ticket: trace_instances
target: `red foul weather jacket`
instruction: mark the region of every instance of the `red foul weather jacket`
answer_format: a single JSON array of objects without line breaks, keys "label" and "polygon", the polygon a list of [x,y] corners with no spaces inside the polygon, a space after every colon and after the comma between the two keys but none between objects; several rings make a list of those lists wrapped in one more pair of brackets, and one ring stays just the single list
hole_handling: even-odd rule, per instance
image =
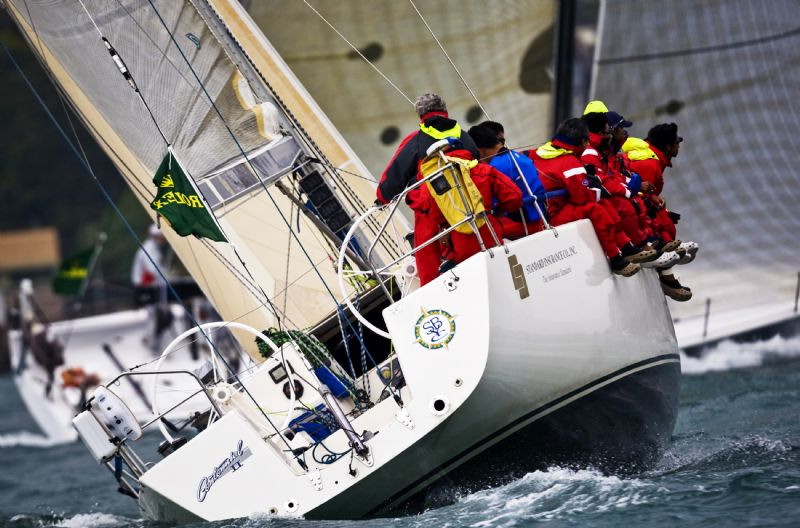
[{"label": "red foul weather jacket", "polygon": [[634,159],[634,156],[629,152],[627,157],[628,161],[628,169],[639,174],[642,180],[652,183],[655,189],[653,194],[660,195],[663,189],[664,182],[663,179],[663,172],[665,168],[671,166],[671,163],[661,151],[648,143],[644,142],[649,148],[649,149],[656,157],[648,157],[644,159]]},{"label": "red foul weather jacket", "polygon": [[601,146],[603,138],[602,135],[589,132],[589,138],[590,146],[581,153],[581,160],[584,165],[591,165],[595,167],[597,175],[602,179],[603,174],[607,171],[607,165],[605,160],[601,154]]},{"label": "red foul weather jacket", "polygon": [[630,198],[631,194],[627,187],[625,178],[619,173],[613,169],[607,158],[601,148],[603,137],[602,135],[590,132],[590,147],[584,150],[581,156],[581,160],[584,165],[590,165],[595,167],[596,173],[603,185],[609,192],[612,196]]},{"label": "red foul weather jacket", "polygon": [[567,189],[568,196],[548,199],[548,208],[553,225],[560,225],[584,218],[589,219],[592,223],[601,245],[606,255],[611,258],[619,254],[619,247],[615,238],[616,232],[614,221],[604,207],[599,204],[601,193],[599,189],[589,188],[586,170],[579,157],[578,149],[555,140],[538,148],[532,156],[542,182],[546,190]]},{"label": "red foul weather jacket", "polygon": [[538,170],[540,179],[546,191],[550,191],[563,188],[568,190],[567,196],[548,199],[548,207],[551,216],[556,216],[559,210],[567,204],[580,205],[599,202],[601,193],[599,189],[592,189],[588,187],[587,172],[576,151],[575,147],[554,140],[533,151],[528,151]]},{"label": "red foul weather jacket", "polygon": [[[663,173],[665,168],[672,165],[662,151],[643,140],[636,138],[629,138],[623,147],[627,155],[628,169],[639,174],[642,180],[652,183],[655,188],[652,195],[661,195],[664,186]],[[676,231],[675,224],[670,218],[666,209],[659,209],[655,214],[652,221],[652,230],[663,239],[669,241],[676,238]]]}]

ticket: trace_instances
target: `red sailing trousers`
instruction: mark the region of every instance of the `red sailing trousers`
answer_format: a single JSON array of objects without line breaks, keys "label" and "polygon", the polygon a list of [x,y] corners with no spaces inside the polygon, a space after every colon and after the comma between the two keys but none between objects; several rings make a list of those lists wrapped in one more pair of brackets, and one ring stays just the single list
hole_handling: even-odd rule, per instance
[{"label": "red sailing trousers", "polygon": [[[415,257],[417,272],[421,285],[424,285],[437,277],[441,259],[441,243],[437,241],[416,252]],[[438,221],[429,214],[417,211],[415,211],[414,230],[414,235],[415,247],[418,247],[425,242],[433,238],[439,234],[440,230]]]},{"label": "red sailing trousers", "polygon": [[656,235],[668,242],[674,240],[676,237],[676,228],[670,217],[666,209],[662,208],[657,211],[652,221],[652,228]]},{"label": "red sailing trousers", "polygon": [[[457,263],[462,262],[473,255],[477,254],[481,250],[478,238],[473,234],[464,234],[454,230],[450,235],[452,250],[447,257]],[[486,248],[491,248],[496,246],[495,240],[486,223],[479,230],[481,237]],[[497,238],[502,243],[504,233],[501,225],[497,218],[492,215],[488,215]]]},{"label": "red sailing trousers", "polygon": [[620,254],[619,247],[616,242],[615,230],[615,225],[605,208],[597,203],[588,203],[580,205],[575,205],[570,203],[566,203],[551,217],[551,224],[556,226],[561,225],[584,218],[589,219],[592,223],[599,240],[602,248],[607,257],[612,258]]},{"label": "red sailing trousers", "polygon": [[612,224],[612,229],[613,235],[616,245],[620,248],[631,242],[631,240],[622,227],[622,220],[620,215],[615,207],[609,199],[603,198],[598,203],[606,212],[611,220]]},{"label": "red sailing trousers", "polygon": [[607,199],[616,211],[620,219],[619,225],[622,230],[629,238],[634,245],[638,245],[646,238],[646,234],[642,229],[640,217],[630,200],[624,197],[617,196],[613,196]]}]

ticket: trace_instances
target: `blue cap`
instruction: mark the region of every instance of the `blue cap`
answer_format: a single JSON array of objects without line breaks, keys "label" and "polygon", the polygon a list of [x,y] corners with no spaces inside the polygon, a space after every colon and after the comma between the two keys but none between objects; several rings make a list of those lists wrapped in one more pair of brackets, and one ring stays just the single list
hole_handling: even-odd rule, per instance
[{"label": "blue cap", "polygon": [[633,123],[624,119],[622,115],[614,111],[609,111],[607,114],[607,120],[610,128],[626,128],[631,127]]}]

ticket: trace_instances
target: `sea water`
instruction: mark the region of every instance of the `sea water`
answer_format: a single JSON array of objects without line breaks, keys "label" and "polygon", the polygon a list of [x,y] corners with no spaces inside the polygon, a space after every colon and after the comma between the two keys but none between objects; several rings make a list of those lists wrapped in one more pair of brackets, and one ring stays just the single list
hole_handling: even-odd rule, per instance
[{"label": "sea water", "polygon": [[[664,526],[800,526],[800,338],[777,339],[748,345],[725,342],[698,359],[682,357],[683,375],[680,408],[673,441],[657,466],[641,474],[624,478],[602,474],[590,468],[551,468],[529,474],[502,487],[465,494],[454,504],[409,517],[377,520],[324,522],[253,517],[232,521],[192,525],[208,527],[406,527],[441,527],[582,526],[635,527]],[[0,378],[0,514],[0,527],[125,527],[154,528],[166,525],[141,520],[132,499],[118,494],[110,473],[95,464],[81,444],[53,445],[39,435],[19,400],[10,378]]]}]

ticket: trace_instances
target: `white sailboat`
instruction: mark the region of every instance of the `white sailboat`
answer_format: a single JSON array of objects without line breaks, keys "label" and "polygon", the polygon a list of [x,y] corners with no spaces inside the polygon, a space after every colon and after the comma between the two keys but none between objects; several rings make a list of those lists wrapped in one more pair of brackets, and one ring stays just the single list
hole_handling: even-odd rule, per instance
[{"label": "white sailboat", "polygon": [[[671,319],[654,273],[646,271],[623,281],[612,276],[590,223],[582,221],[547,230],[475,255],[422,288],[415,282],[410,249],[403,239],[410,229],[393,205],[370,209],[375,187],[367,171],[239,3],[232,0],[137,2],[9,2],[7,8],[59,86],[146,207],[154,195],[150,180],[168,147],[180,159],[230,243],[180,237],[168,231],[167,239],[226,321],[190,330],[196,334],[226,326],[255,354],[255,336],[266,344],[267,360],[238,374],[215,354],[213,375],[202,378],[183,371],[208,409],[207,419],[192,438],[181,437],[156,418],[144,427],[158,426],[165,438],[159,453],[137,454],[135,441],[142,433],[138,417],[110,384],[98,391],[74,424],[93,456],[112,471],[121,490],[135,498],[145,517],[167,521],[217,520],[259,513],[317,518],[352,518],[412,510],[425,502],[425,494],[454,480],[467,487],[486,486],[550,462],[581,463],[632,470],[651,464],[669,438],[676,418],[680,361]],[[386,281],[365,293],[366,278]],[[279,326],[278,334],[261,333],[267,326]],[[176,340],[163,353],[165,360],[180,342]],[[121,383],[140,374],[130,371],[119,378]],[[125,62],[111,63],[109,51]]]},{"label": "white sailboat", "polygon": [[683,214],[678,225],[678,238],[697,240],[702,246],[702,257],[679,270],[683,282],[694,290],[690,302],[671,304],[680,348],[695,353],[726,338],[768,338],[774,334],[796,335],[800,327],[797,299],[800,283],[800,216],[796,215],[800,191],[793,153],[784,140],[800,133],[796,88],[800,73],[797,60],[796,29],[791,17],[774,16],[797,9],[791,1],[779,1],[762,10],[760,4],[743,0],[719,3],[693,1],[661,2],[605,0],[601,2],[592,94],[634,121],[633,135],[643,137],[654,124],[675,121],[684,139],[673,167],[665,171],[665,196],[668,206]]},{"label": "white sailboat", "polygon": [[[50,443],[56,444],[75,441],[79,438],[72,424],[73,417],[84,408],[87,399],[97,385],[107,383],[123,372],[133,368],[144,372],[154,369],[156,360],[147,341],[154,338],[151,315],[146,308],[53,322],[46,325],[35,318],[32,313],[33,292],[29,281],[22,281],[20,295],[21,317],[27,330],[15,329],[9,332],[9,357],[12,376],[21,398],[29,412]],[[125,399],[142,422],[152,418],[152,398],[158,384],[163,393],[161,402],[166,408],[181,401],[185,396],[181,386],[184,379],[171,375],[126,381],[114,388]],[[208,360],[208,353],[188,344],[182,350],[170,356],[167,367],[173,370],[199,370]],[[173,313],[174,320],[165,333],[165,343],[182,331],[182,314],[175,309]],[[174,420],[187,420],[196,412],[205,410],[205,406],[187,404],[180,413],[172,416]],[[61,360],[59,365],[49,364],[47,355],[56,353]],[[38,355],[35,347],[54,346],[59,347],[60,351],[44,350]],[[45,340],[35,337],[40,332]]]}]

